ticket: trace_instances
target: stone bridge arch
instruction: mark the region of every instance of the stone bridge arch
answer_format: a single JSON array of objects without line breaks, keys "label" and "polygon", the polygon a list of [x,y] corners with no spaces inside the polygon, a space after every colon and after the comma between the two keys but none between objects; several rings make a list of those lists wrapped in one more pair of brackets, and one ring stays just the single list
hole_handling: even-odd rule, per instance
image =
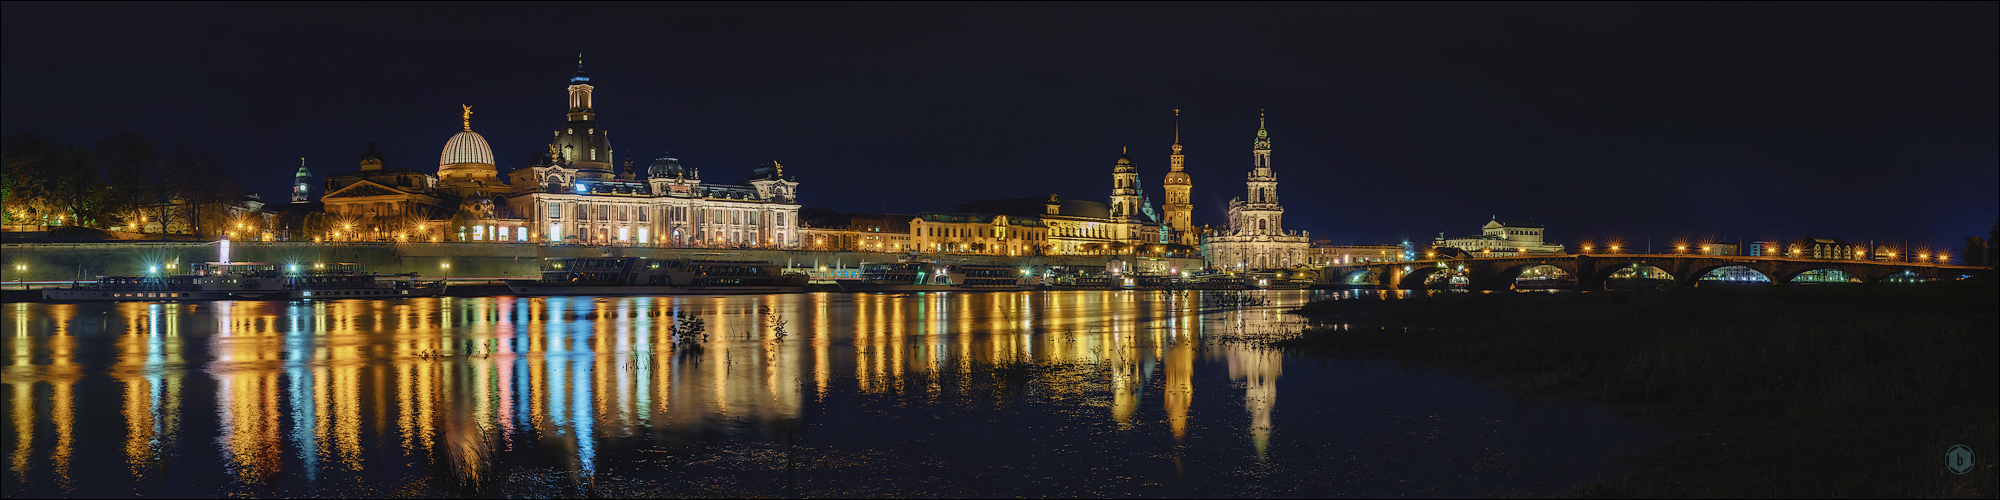
[{"label": "stone bridge arch", "polygon": [[1676,276],[1677,285],[1683,287],[1697,287],[1702,278],[1717,270],[1732,267],[1744,267],[1760,274],[1773,284],[1779,283],[1768,270],[1769,266],[1760,267],[1757,263],[1751,262],[1705,261],[1697,263],[1688,267],[1689,271],[1686,275],[1671,273]]},{"label": "stone bridge arch", "polygon": [[1550,266],[1576,277],[1578,272],[1577,260],[1573,258],[1539,258],[1505,261],[1495,261],[1481,262],[1467,268],[1472,288],[1483,290],[1511,290],[1522,273],[1530,269],[1543,266]]},{"label": "stone bridge arch", "polygon": [[1380,286],[1383,274],[1370,267],[1365,267],[1354,269],[1342,269],[1334,272],[1324,273],[1323,276],[1333,276],[1336,280],[1331,284],[1338,285],[1349,285],[1370,284]]}]

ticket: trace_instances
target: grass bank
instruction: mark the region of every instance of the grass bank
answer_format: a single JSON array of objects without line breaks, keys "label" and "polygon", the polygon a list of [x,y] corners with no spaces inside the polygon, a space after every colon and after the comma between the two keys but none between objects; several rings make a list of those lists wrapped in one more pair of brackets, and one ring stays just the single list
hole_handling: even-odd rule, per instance
[{"label": "grass bank", "polygon": [[[1447,365],[1484,373],[1526,391],[1564,393],[1608,401],[1663,419],[1681,435],[1638,463],[1630,477],[1579,489],[1580,496],[1649,497],[1995,497],[2000,441],[2000,288],[1989,282],[1951,282],[1915,285],[1790,286],[1697,288],[1654,292],[1563,294],[1458,294],[1402,300],[1342,300],[1311,303],[1296,310],[1317,325],[1274,345],[1321,353],[1365,353],[1395,357],[1406,362]],[[1944,454],[1956,443],[1972,447],[1979,461],[1972,472],[1960,476],[1945,470]]]}]

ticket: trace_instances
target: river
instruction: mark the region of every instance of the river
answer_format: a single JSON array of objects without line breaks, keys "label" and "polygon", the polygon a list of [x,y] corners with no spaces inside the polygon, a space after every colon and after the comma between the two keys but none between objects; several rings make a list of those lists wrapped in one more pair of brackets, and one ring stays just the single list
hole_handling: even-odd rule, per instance
[{"label": "river", "polygon": [[[1468,376],[1368,358],[1316,358],[1264,348],[1255,339],[1292,329],[1299,318],[1281,313],[1324,292],[1255,291],[1262,304],[1229,303],[1232,292],[1201,292],[1079,292],[815,294],[721,297],[519,297],[186,303],[0,304],[6,365],[0,406],[5,497],[799,496],[1031,496],[1102,497],[1551,496],[1619,473],[1616,459],[1657,443],[1657,428],[1587,403],[1518,396]],[[675,313],[701,319],[707,338],[698,348],[674,343]]]}]

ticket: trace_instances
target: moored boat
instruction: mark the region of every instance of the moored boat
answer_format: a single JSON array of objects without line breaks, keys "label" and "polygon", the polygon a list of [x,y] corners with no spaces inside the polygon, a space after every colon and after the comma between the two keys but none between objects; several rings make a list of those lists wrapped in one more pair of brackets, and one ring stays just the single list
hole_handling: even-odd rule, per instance
[{"label": "moored boat", "polygon": [[840,284],[843,292],[933,292],[956,291],[1021,291],[1038,289],[1041,278],[1022,272],[1014,266],[986,264],[942,264],[926,262],[901,262],[897,263],[867,264],[862,267],[862,279]]},{"label": "moored boat", "polygon": [[45,288],[41,290],[42,300],[70,302],[212,300],[225,297],[220,293],[203,289],[198,276],[99,276],[95,282],[80,282],[64,288]]},{"label": "moored boat", "polygon": [[785,273],[781,267],[766,261],[740,261],[677,259],[649,259],[634,257],[604,257],[600,258],[551,258],[543,260],[540,279],[507,281],[507,286],[516,294],[533,296],[548,295],[694,295],[798,293],[804,291],[808,280],[807,275]]}]

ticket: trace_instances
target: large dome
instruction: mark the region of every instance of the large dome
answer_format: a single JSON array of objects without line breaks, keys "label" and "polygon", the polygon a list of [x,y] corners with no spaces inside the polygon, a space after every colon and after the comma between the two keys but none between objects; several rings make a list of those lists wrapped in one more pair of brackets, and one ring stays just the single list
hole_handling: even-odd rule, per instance
[{"label": "large dome", "polygon": [[1191,185],[1191,180],[1190,175],[1180,171],[1171,171],[1166,175],[1164,184],[1169,185]]},{"label": "large dome", "polygon": [[476,164],[491,165],[495,164],[492,152],[487,142],[478,133],[467,130],[455,135],[448,140],[441,154],[440,161],[440,167],[462,164]]}]

